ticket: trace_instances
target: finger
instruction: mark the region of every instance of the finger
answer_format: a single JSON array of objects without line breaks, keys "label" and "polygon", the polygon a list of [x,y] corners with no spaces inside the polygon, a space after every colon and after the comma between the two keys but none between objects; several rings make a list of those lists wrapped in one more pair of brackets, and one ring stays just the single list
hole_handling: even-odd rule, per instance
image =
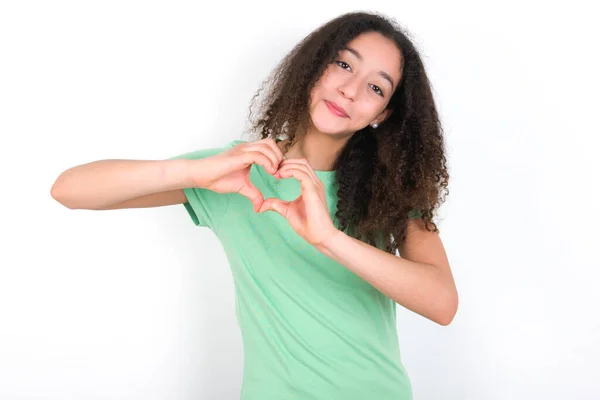
[{"label": "finger", "polygon": [[264,139],[266,145],[268,145],[274,152],[276,156],[277,164],[278,165],[280,164],[284,157],[283,152],[282,152],[274,138],[266,138],[268,139]]},{"label": "finger", "polygon": [[266,140],[268,139],[248,143],[248,145],[245,150],[248,151],[257,151],[262,153],[270,159],[273,166],[277,169],[282,159],[283,158],[279,157],[275,149],[270,145],[269,141],[273,141],[272,139]]},{"label": "finger", "polygon": [[314,169],[305,158],[301,158],[299,159],[284,160],[286,164],[295,164],[304,166],[308,172],[317,182],[321,182],[317,175],[316,174]]},{"label": "finger", "polygon": [[[301,188],[308,196],[312,196],[313,192],[322,202],[327,203],[327,197],[325,191],[325,187],[322,181],[313,173],[311,174],[307,167],[302,164],[287,164],[281,168],[274,176],[278,178],[284,178],[293,177],[297,179],[301,182]],[[304,183],[300,176],[305,176]],[[297,175],[295,177],[293,171],[297,171]]]},{"label": "finger", "polygon": [[[302,171],[307,174],[314,183],[319,185],[322,184],[321,180],[317,177],[314,171],[307,162],[305,163],[297,161],[300,159],[295,159],[293,160],[284,160],[279,168],[278,173],[285,169],[294,168],[298,169]],[[277,174],[273,175],[277,177]]]},{"label": "finger", "polygon": [[275,169],[277,169],[282,159],[277,154],[276,150],[271,146],[269,142],[274,141],[271,139],[265,139],[265,141],[261,141],[256,143],[257,148],[270,158],[274,165]]},{"label": "finger", "polygon": [[261,213],[269,210],[274,211],[285,217],[287,214],[287,210],[289,206],[289,202],[285,201],[275,198],[267,198],[262,204],[258,212]]},{"label": "finger", "polygon": [[238,193],[248,198],[251,202],[253,206],[254,211],[257,212],[260,208],[264,202],[264,198],[261,192],[253,185],[244,185]]},{"label": "finger", "polygon": [[320,181],[316,182],[304,167],[303,169],[302,166],[296,165],[287,165],[281,168],[275,175],[279,175],[280,177],[285,178],[292,177],[300,181],[300,183],[303,194],[307,194],[310,196],[314,194],[320,199],[323,200],[323,196],[321,196],[322,189],[322,185]]},{"label": "finger", "polygon": [[272,160],[266,155],[263,152],[254,150],[255,151],[245,151],[242,155],[244,162],[249,164],[254,163],[261,165],[268,173],[274,174],[277,170],[278,166],[274,165]]}]

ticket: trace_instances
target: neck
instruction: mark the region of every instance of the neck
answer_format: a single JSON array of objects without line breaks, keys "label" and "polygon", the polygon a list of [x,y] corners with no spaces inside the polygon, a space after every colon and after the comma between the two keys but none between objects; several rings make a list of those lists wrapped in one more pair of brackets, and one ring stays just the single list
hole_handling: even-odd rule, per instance
[{"label": "neck", "polygon": [[[313,169],[319,171],[332,171],[336,159],[348,140],[350,139],[351,135],[343,135],[337,136],[325,134],[314,129],[309,129],[303,134],[297,135],[297,142],[291,146],[286,154],[287,159],[294,159],[305,158]],[[282,150],[289,141],[289,138],[279,143]]]}]

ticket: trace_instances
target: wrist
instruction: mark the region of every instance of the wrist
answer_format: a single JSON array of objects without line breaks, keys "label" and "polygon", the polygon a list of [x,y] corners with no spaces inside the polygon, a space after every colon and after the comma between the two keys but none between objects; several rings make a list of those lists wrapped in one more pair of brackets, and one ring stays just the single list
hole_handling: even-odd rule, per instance
[{"label": "wrist", "polygon": [[335,247],[335,243],[343,236],[346,234],[335,227],[331,234],[324,240],[315,246],[315,248],[324,254],[330,256],[332,255],[332,251]]},{"label": "wrist", "polygon": [[191,163],[199,160],[179,159],[175,159],[171,160],[167,160],[163,165],[162,172],[162,177],[167,186],[172,189],[180,189],[192,187],[198,187],[193,176]]}]

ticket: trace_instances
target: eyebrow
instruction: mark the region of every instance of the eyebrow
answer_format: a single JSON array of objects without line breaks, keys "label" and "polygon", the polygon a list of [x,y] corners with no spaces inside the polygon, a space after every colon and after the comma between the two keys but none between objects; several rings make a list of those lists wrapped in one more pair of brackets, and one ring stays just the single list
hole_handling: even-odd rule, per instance
[{"label": "eyebrow", "polygon": [[[379,70],[378,74],[388,81],[392,87],[392,89],[394,89],[394,85],[393,80],[389,74],[384,71]],[[351,53],[355,56],[360,60],[363,61],[363,58],[361,54],[356,50],[347,46],[342,49]]]}]

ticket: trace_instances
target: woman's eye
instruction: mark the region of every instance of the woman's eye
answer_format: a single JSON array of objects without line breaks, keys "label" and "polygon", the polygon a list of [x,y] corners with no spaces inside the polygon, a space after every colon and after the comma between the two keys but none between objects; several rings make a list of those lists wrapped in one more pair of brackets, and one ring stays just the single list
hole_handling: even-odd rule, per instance
[{"label": "woman's eye", "polygon": [[[346,70],[350,70],[350,66],[345,62],[340,60],[336,60],[336,64],[342,68]],[[383,92],[378,86],[374,85],[370,85],[374,91],[374,92],[383,97],[384,97],[384,93]]]},{"label": "woman's eye", "polygon": [[379,87],[375,85],[371,85],[371,86],[375,92],[379,95],[383,97],[384,96],[383,92]]},{"label": "woman's eye", "polygon": [[351,67],[346,63],[342,61],[338,60],[335,62],[341,67],[344,69],[347,69]]}]

